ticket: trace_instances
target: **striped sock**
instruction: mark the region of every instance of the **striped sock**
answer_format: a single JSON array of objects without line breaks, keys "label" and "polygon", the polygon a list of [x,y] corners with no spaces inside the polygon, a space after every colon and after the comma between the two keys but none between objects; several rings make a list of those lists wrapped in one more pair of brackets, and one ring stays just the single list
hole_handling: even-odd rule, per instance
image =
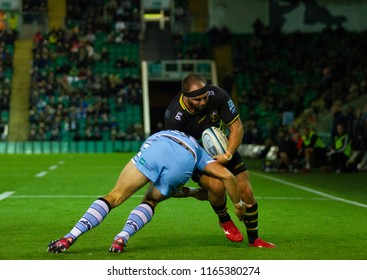
[{"label": "striped sock", "polygon": [[80,236],[86,232],[99,225],[104,219],[108,214],[110,212],[111,208],[110,204],[104,198],[100,198],[93,202],[93,203],[87,211],[83,216],[76,224],[72,230],[67,234],[63,237],[67,238],[71,237],[75,240]]},{"label": "striped sock", "polygon": [[251,245],[258,237],[258,204],[256,203],[252,206],[253,207],[247,208],[246,213],[244,217],[244,223],[246,227],[247,234],[249,242]]},{"label": "striped sock", "polygon": [[146,224],[151,220],[154,214],[154,209],[152,206],[147,203],[143,202],[132,211],[129,216],[122,231],[115,236],[115,240],[119,238],[123,238],[125,244],[127,243],[128,239],[138,231]]},{"label": "striped sock", "polygon": [[223,205],[219,206],[215,206],[211,205],[212,208],[217,215],[219,219],[220,222],[223,223],[231,220],[230,216],[227,211],[227,207],[226,205],[227,199],[225,196],[225,201]]}]

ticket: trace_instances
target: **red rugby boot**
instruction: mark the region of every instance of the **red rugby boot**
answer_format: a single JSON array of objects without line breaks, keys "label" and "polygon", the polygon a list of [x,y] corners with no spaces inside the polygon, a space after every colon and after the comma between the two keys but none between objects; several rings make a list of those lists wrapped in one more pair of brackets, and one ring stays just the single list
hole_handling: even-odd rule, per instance
[{"label": "red rugby boot", "polygon": [[227,239],[228,239],[233,242],[242,242],[243,240],[243,234],[241,233],[233,222],[232,220],[222,223],[220,221],[219,224],[223,230]]},{"label": "red rugby boot", "polygon": [[258,238],[252,243],[248,245],[252,247],[265,248],[275,248],[276,246],[275,244],[268,242],[265,241],[260,238]]}]

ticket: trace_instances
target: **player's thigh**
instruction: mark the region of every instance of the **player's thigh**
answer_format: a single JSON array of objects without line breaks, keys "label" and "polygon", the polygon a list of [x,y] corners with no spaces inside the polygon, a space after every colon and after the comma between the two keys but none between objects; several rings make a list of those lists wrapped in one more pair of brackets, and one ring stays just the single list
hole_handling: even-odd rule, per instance
[{"label": "player's thigh", "polygon": [[149,182],[149,179],[137,169],[135,165],[130,161],[124,168],[121,172],[114,187],[108,196],[112,199],[112,203],[114,207],[116,207]]},{"label": "player's thigh", "polygon": [[162,195],[162,194],[151,182],[150,185],[147,189],[144,196],[142,201],[145,202],[147,202],[154,207],[160,202],[169,198],[169,197]]}]

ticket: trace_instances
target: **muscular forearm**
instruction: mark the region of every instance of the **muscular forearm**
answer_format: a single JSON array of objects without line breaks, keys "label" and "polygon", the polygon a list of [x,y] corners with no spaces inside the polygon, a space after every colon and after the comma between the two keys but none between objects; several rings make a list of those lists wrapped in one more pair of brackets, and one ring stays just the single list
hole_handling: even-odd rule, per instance
[{"label": "muscular forearm", "polygon": [[251,207],[251,205],[249,205],[243,202],[241,198],[241,194],[240,189],[238,186],[235,176],[231,176],[233,177],[223,180],[224,185],[229,196],[234,205],[236,216],[242,221],[246,212],[246,207]]},{"label": "muscular forearm", "polygon": [[227,178],[222,180],[225,188],[233,204],[235,204],[239,203],[241,199],[240,190],[238,186],[237,182],[234,176],[229,177],[231,178]]},{"label": "muscular forearm", "polygon": [[230,131],[229,138],[228,146],[227,151],[233,154],[235,153],[239,146],[242,142],[244,131],[243,133],[243,128],[241,120],[238,118],[234,123],[229,126]]}]

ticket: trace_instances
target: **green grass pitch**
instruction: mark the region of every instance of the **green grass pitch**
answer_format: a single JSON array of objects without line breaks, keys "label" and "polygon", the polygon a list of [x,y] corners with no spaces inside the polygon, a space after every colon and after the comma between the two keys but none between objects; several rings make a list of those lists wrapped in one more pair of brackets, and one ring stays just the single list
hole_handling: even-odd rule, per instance
[{"label": "green grass pitch", "polygon": [[[85,234],[66,252],[59,254],[53,254],[46,252],[47,245],[50,241],[61,237],[70,230],[95,199],[108,193],[113,186],[122,168],[133,154],[60,154],[56,155],[0,155],[0,241],[0,260],[367,260],[367,173],[341,174],[314,172],[307,174],[266,174],[260,170],[261,163],[256,160],[248,160],[254,192],[259,204],[259,232],[261,237],[277,245],[276,249],[261,249],[247,247],[247,237],[243,243],[232,243],[226,239],[208,202],[198,201],[192,198],[177,199],[172,198],[159,204],[151,222],[129,240],[126,250],[123,254],[109,254],[108,249],[116,233],[121,230],[130,211],[140,203],[145,188],[119,207],[113,210],[100,226]],[[245,233],[245,226],[238,221],[229,202],[229,211],[237,226]]]}]

